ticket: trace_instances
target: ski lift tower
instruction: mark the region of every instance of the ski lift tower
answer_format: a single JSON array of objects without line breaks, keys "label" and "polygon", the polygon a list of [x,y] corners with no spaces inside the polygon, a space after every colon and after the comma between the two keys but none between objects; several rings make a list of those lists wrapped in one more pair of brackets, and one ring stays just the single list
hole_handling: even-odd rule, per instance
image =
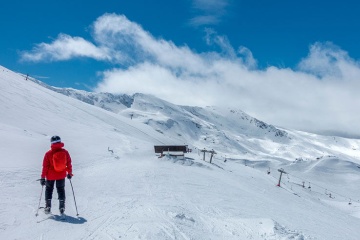
[{"label": "ski lift tower", "polygon": [[280,168],[282,169],[278,169],[278,170],[280,173],[279,181],[277,185],[279,188],[280,186],[282,176],[282,174],[288,174],[283,170],[285,169]]}]

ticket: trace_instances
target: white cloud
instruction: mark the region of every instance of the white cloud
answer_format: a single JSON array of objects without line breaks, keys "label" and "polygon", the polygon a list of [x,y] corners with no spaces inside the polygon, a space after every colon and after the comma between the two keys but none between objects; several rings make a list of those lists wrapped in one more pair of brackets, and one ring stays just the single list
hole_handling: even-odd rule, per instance
[{"label": "white cloud", "polygon": [[337,46],[329,42],[325,43],[316,43],[310,47],[310,52],[308,56],[300,62],[299,67],[301,70],[318,75],[320,77],[328,77],[333,76],[337,78],[342,76],[342,74],[346,74],[346,70],[341,68],[354,64],[352,60],[349,58],[348,54]]},{"label": "white cloud", "polygon": [[202,15],[194,17],[189,21],[190,25],[196,26],[209,25],[215,25],[219,24],[220,21],[219,16],[215,15]]},{"label": "white cloud", "polygon": [[192,0],[192,5],[193,9],[197,12],[197,15],[191,19],[190,20],[190,24],[194,26],[211,25],[216,25],[220,23],[222,18],[225,14],[226,12],[226,8],[227,8],[229,4],[229,0]]},{"label": "white cloud", "polygon": [[[221,51],[215,52],[196,53],[186,46],[176,46],[173,42],[156,38],[137,24],[128,20],[124,15],[106,14],[96,20],[93,26],[93,35],[96,45],[83,39],[62,35],[51,44],[42,43],[35,49],[23,56],[24,58],[40,60],[64,60],[80,56],[109,61],[125,66],[105,71],[101,80],[95,90],[116,93],[133,93],[140,92],[154,95],[177,104],[202,106],[214,105],[238,108],[264,121],[281,126],[316,132],[334,131],[360,136],[359,124],[360,120],[360,98],[358,92],[360,88],[360,65],[344,51],[330,43],[316,43],[310,47],[309,55],[300,62],[297,70],[272,66],[262,70],[256,68],[256,61],[249,49],[241,46],[236,52],[225,36],[219,36],[213,31],[209,31],[206,39],[208,44],[218,45]],[[84,47],[74,48],[75,43]]]},{"label": "white cloud", "polygon": [[35,62],[42,61],[55,61],[68,60],[75,57],[85,57],[94,58],[100,60],[104,60],[108,59],[108,57],[105,49],[101,49],[97,47],[93,44],[80,37],[72,37],[65,34],[59,34],[58,38],[50,44],[44,43],[37,44],[30,52],[23,52],[21,58],[24,61],[31,61]]},{"label": "white cloud", "polygon": [[205,37],[206,43],[210,46],[216,45],[219,47],[220,47],[222,54],[227,56],[229,58],[236,58],[236,52],[230,43],[227,37],[218,35],[214,30],[210,28],[206,28],[205,31],[206,35]]}]

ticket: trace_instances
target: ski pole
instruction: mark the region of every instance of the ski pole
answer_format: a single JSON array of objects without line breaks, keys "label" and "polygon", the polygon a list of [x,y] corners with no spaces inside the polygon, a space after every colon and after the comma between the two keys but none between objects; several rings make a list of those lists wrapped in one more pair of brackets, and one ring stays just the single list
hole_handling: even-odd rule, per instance
[{"label": "ski pole", "polygon": [[79,213],[78,213],[76,201],[74,191],[71,179],[69,179],[71,186],[73,194],[75,206],[76,208],[77,216],[79,216]]},{"label": "ski pole", "polygon": [[42,184],[42,188],[39,200],[39,202],[36,214],[35,216],[38,216],[38,212],[40,208],[40,205],[43,192],[44,187]]}]

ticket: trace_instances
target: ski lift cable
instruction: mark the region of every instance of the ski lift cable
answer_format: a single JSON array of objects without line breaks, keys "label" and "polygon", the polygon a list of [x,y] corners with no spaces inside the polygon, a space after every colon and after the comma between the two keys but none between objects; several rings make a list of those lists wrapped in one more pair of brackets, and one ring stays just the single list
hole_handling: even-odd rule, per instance
[{"label": "ski lift cable", "polygon": [[[309,182],[309,185],[311,182],[311,185],[315,186],[322,189],[326,191],[334,194],[344,198],[345,199],[352,199],[354,202],[353,198],[348,197],[334,191],[330,190],[327,188],[325,188],[319,185],[309,181],[305,181],[308,182]],[[290,173],[287,174],[293,177],[297,178],[303,181],[304,181],[303,178],[298,177],[292,174],[288,174]],[[360,202],[360,200],[356,200],[354,201]]]}]

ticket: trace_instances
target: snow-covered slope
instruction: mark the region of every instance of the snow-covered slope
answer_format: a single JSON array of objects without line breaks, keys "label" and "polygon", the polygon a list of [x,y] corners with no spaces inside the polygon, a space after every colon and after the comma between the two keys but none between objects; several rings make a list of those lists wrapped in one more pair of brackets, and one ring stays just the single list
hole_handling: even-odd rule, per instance
[{"label": "snow-covered slope", "polygon": [[[0,151],[2,155],[0,170],[1,189],[0,202],[0,239],[214,239],[358,239],[360,218],[358,185],[360,184],[359,151],[360,144],[358,140],[321,136],[276,128],[255,120],[241,111],[232,109],[200,108],[176,106],[150,96],[138,94],[127,99],[129,104],[119,108],[115,103],[111,112],[57,93],[0,66]],[[79,214],[78,218],[69,181],[66,186],[67,200],[66,206],[67,222],[59,222],[53,219],[43,220],[45,215],[35,216],[41,191],[39,179],[43,154],[49,149],[49,138],[56,134],[61,136],[73,159],[74,171],[73,185]],[[179,143],[185,143],[195,150],[184,160],[156,157],[153,151],[153,145]],[[208,163],[209,156],[203,161],[203,155],[198,151],[204,147],[218,151],[212,164]],[[278,168],[283,168],[288,174],[283,175],[281,187],[277,187],[279,175]],[[58,213],[55,192],[53,212]]]},{"label": "snow-covered slope", "polygon": [[293,161],[299,158],[314,159],[324,156],[333,155],[344,158],[360,157],[360,141],[328,136],[321,136],[297,131],[282,129],[266,123],[252,117],[238,109],[224,109],[212,106],[204,108],[199,107],[179,106],[149,95],[141,94],[135,94],[131,96],[125,94],[119,95],[107,93],[98,93],[88,92],[72,89],[65,89],[52,87],[36,80],[32,80],[49,89],[102,108],[139,122],[150,126],[158,132],[182,142],[190,144],[200,149],[215,149],[224,159],[225,156],[235,158],[246,156],[246,158],[255,159],[269,158]]}]

